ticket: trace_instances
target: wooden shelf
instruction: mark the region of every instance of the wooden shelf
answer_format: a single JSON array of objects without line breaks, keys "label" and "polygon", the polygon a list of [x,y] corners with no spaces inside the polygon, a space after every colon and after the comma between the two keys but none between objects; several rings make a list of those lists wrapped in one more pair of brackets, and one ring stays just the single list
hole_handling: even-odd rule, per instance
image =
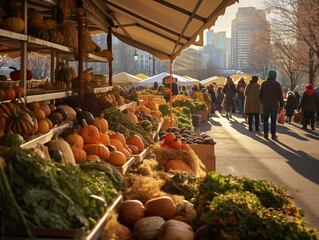
[{"label": "wooden shelf", "polygon": [[132,157],[128,159],[126,163],[122,166],[116,166],[116,168],[123,176],[126,172],[135,161],[135,159],[136,158]]},{"label": "wooden shelf", "polygon": [[133,155],[132,155],[135,159],[135,160],[139,162],[143,160],[145,157],[149,155],[150,151],[149,147],[147,148],[139,154]]},{"label": "wooden shelf", "polygon": [[108,86],[110,87],[104,87],[94,88],[94,93],[104,93],[112,90],[113,86]]},{"label": "wooden shelf", "polygon": [[125,104],[117,108],[121,111],[123,111],[129,108],[133,108],[137,106],[137,103],[135,102],[130,102],[132,103]]},{"label": "wooden shelf", "polygon": [[29,35],[28,38],[28,51],[34,51],[38,52],[51,53],[51,50],[55,50],[55,52],[60,53],[66,53],[74,57],[74,50],[71,48],[58,44],[40,39]]},{"label": "wooden shelf", "polygon": [[36,101],[39,101],[50,100],[62,98],[73,96],[79,95],[77,93],[70,90],[70,91],[57,92],[44,94],[35,95],[31,95],[27,96],[26,97],[27,104],[28,103]]},{"label": "wooden shelf", "polygon": [[21,46],[21,42],[23,42],[27,41],[28,36],[24,34],[14,32],[3,29],[0,29],[0,44],[1,44],[12,47],[21,49],[20,48]]},{"label": "wooden shelf", "polygon": [[27,149],[36,147],[36,146],[38,143],[43,144],[45,144],[51,140],[53,136],[57,133],[58,135],[62,133],[68,129],[73,127],[73,122],[69,122],[61,125],[57,127],[53,128],[47,133],[37,137],[21,145],[21,148],[23,148]]},{"label": "wooden shelf", "polygon": [[89,53],[85,56],[84,57],[84,61],[91,62],[103,62],[108,63],[109,61],[108,59],[100,56],[98,56],[94,54]]}]

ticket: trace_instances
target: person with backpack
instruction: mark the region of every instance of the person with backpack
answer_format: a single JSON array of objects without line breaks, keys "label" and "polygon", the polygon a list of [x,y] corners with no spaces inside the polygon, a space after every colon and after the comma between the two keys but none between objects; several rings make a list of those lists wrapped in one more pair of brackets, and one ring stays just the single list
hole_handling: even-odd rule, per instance
[{"label": "person with backpack", "polygon": [[244,109],[245,97],[244,92],[246,87],[246,83],[243,76],[242,76],[238,82],[237,87],[237,101],[238,105],[239,113],[240,114],[244,117]]}]

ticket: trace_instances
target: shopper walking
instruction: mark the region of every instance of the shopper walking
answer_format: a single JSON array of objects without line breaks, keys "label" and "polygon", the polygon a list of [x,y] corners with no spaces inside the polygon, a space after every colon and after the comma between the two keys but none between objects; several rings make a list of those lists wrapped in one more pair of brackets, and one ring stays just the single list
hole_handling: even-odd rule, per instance
[{"label": "shopper walking", "polygon": [[263,110],[263,118],[264,138],[268,139],[269,123],[268,123],[270,116],[271,120],[271,129],[272,139],[275,140],[279,137],[276,134],[276,123],[278,111],[284,107],[283,95],[282,90],[280,83],[276,79],[276,75],[277,75],[276,71],[269,71],[267,79],[261,84],[259,95],[259,98],[262,104]]},{"label": "shopper walking", "polygon": [[244,109],[245,97],[244,92],[247,84],[246,83],[243,76],[242,76],[238,82],[237,87],[237,102],[239,111],[239,115],[240,113],[244,118]]},{"label": "shopper walking", "polygon": [[215,112],[215,107],[217,104],[216,94],[215,91],[214,86],[215,85],[211,84],[207,87],[208,89],[208,93],[210,94],[212,103],[211,112],[211,114]]},{"label": "shopper walking", "polygon": [[307,126],[309,119],[311,123],[311,129],[314,130],[315,130],[315,126],[314,128],[315,122],[315,114],[318,110],[319,112],[319,98],[315,90],[314,89],[312,84],[308,84],[306,87],[306,90],[303,95],[300,102],[298,109],[302,109],[304,116],[304,118],[303,129],[307,129]]},{"label": "shopper walking", "polygon": [[295,95],[292,91],[288,91],[290,92],[287,92],[287,99],[284,109],[285,107],[286,112],[285,114],[287,118],[286,117],[286,122],[291,123],[291,119],[294,114],[294,112],[298,107],[297,101]]},{"label": "shopper walking", "polygon": [[226,118],[228,119],[232,117],[232,111],[234,107],[234,100],[236,92],[235,83],[234,85],[233,80],[231,77],[227,77],[226,80],[226,82],[224,86],[222,91],[225,95],[224,102],[224,107],[226,114]]},{"label": "shopper walking", "polygon": [[217,103],[217,107],[216,109],[221,113],[222,110],[222,106],[221,106],[224,100],[224,94],[222,92],[222,88],[220,87],[218,87],[216,95],[217,95],[216,97]]},{"label": "shopper walking", "polygon": [[246,87],[244,93],[245,98],[244,105],[244,113],[248,115],[248,119],[249,131],[253,131],[252,124],[253,126],[253,117],[255,121],[255,131],[259,131],[260,130],[259,125],[259,116],[262,112],[262,110],[261,103],[259,99],[259,93],[260,85],[256,82],[258,81],[258,77],[257,76],[253,76],[251,81],[250,82]]}]

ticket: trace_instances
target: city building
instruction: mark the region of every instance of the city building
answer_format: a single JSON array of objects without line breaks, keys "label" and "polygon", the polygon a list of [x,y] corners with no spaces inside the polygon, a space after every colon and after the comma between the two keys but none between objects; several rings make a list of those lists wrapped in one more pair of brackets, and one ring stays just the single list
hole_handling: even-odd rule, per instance
[{"label": "city building", "polygon": [[256,43],[257,44],[254,40],[257,34],[261,32],[265,27],[263,20],[266,19],[265,13],[261,10],[257,10],[253,7],[242,7],[244,8],[239,8],[235,19],[232,20],[231,39],[231,68],[234,69],[247,72],[253,71],[252,66],[253,56]]}]

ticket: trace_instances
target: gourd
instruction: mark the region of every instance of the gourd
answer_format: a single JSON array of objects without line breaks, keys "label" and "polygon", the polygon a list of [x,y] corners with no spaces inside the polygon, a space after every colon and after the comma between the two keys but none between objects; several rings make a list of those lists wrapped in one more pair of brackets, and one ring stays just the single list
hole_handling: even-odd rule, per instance
[{"label": "gourd", "polygon": [[139,121],[139,125],[143,128],[144,131],[148,133],[152,131],[153,127],[152,123],[148,120],[144,120],[140,122]]},{"label": "gourd", "polygon": [[62,139],[58,139],[58,135],[56,133],[53,138],[48,144],[49,151],[50,150],[60,150],[62,154],[62,157],[61,162],[63,165],[70,164],[76,165],[75,159],[72,151],[70,146],[67,142]]},{"label": "gourd", "polygon": [[127,144],[134,145],[138,148],[139,153],[140,152],[144,151],[144,144],[142,140],[139,136],[135,135],[132,136],[127,139]]},{"label": "gourd", "polygon": [[45,30],[52,30],[57,28],[57,24],[54,19],[49,19],[51,18],[43,20],[43,25]]},{"label": "gourd", "polygon": [[161,227],[157,240],[167,240],[176,239],[189,240],[193,240],[194,238],[194,232],[191,226],[186,223],[180,221],[174,220],[167,220]]},{"label": "gourd", "polygon": [[110,142],[109,144],[115,147],[118,151],[122,151],[124,148],[123,149],[123,144],[117,139],[112,139],[111,137]]},{"label": "gourd", "polygon": [[103,114],[102,113],[99,117],[95,117],[93,121],[93,125],[95,126],[103,133],[107,131],[108,131],[108,124],[107,120],[103,118]]},{"label": "gourd", "polygon": [[[10,69],[14,69],[12,70],[14,71],[10,72],[10,76],[11,80],[21,80],[21,70],[18,70],[14,67],[9,67]],[[32,78],[32,72],[28,70],[27,71],[27,80],[31,80]]]},{"label": "gourd", "polygon": [[71,149],[72,151],[76,162],[78,163],[82,161],[87,159],[87,154],[84,150],[80,148],[72,147]]},{"label": "gourd", "polygon": [[64,109],[58,108],[57,108],[51,113],[60,113],[62,115],[63,119],[64,122],[67,118],[67,113]]},{"label": "gourd", "polygon": [[86,159],[88,160],[92,160],[99,161],[101,160],[99,156],[94,154],[90,155],[88,155]]},{"label": "gourd", "polygon": [[67,114],[66,120],[75,121],[76,119],[76,111],[72,108],[70,106],[64,105],[61,105],[57,106],[57,109],[63,109]]},{"label": "gourd", "polygon": [[131,120],[133,123],[137,124],[139,122],[137,116],[133,113],[129,112],[128,111],[125,115],[127,119]]},{"label": "gourd", "polygon": [[15,96],[20,97],[18,98],[23,98],[25,96],[25,92],[23,87],[19,86],[13,86],[13,88],[15,92]]},{"label": "gourd", "polygon": [[32,131],[34,124],[29,114],[21,111],[18,111],[17,108],[14,108],[12,112],[12,116],[9,117],[6,122],[6,131],[12,130],[12,132],[17,133],[18,133],[24,137],[28,137],[32,132]]},{"label": "gourd", "polygon": [[171,198],[167,196],[165,196],[156,198],[150,200],[145,203],[145,209],[146,215],[151,216],[159,216],[165,219],[167,219],[174,216],[176,212],[176,207],[174,202]]},{"label": "gourd", "polygon": [[62,152],[59,150],[49,150],[49,154],[51,158],[52,159],[53,159],[57,162],[61,162],[62,160]]},{"label": "gourd", "polygon": [[115,166],[123,166],[126,162],[126,158],[125,156],[122,152],[118,151],[114,151],[116,152],[111,152],[108,160],[109,163]]},{"label": "gourd", "polygon": [[153,216],[149,217],[145,217],[137,221],[134,226],[134,234],[136,234],[139,240],[150,240],[157,239],[158,234],[159,235],[161,227],[165,222],[165,220],[161,217],[156,216]]},{"label": "gourd", "polygon": [[90,146],[89,146],[87,150],[86,151],[88,155],[95,155],[99,156],[99,158],[105,161],[109,161],[108,160],[110,156],[110,153],[107,147],[106,147],[102,144],[94,144]]},{"label": "gourd", "polygon": [[131,149],[132,153],[133,154],[137,154],[138,152],[138,148],[134,145],[129,145],[127,146]]},{"label": "gourd", "polygon": [[71,146],[74,145],[74,147],[78,148],[83,149],[84,145],[84,141],[82,136],[76,133],[76,131],[72,132],[74,133],[68,135],[65,139]]},{"label": "gourd", "polygon": [[83,122],[82,119],[84,119],[88,125],[93,124],[94,120],[94,116],[89,112],[85,111],[78,111],[76,114],[76,119],[79,125],[83,126]]},{"label": "gourd", "polygon": [[186,200],[183,200],[181,203],[177,204],[176,209],[176,216],[181,216],[187,223],[191,224],[193,220],[197,218],[197,213],[193,205],[193,204]]},{"label": "gourd", "polygon": [[110,139],[115,139],[119,140],[122,144],[123,148],[125,144],[126,146],[126,141],[124,135],[120,133],[116,132],[118,133],[112,134],[110,135]]},{"label": "gourd", "polygon": [[20,33],[24,30],[25,26],[25,23],[23,19],[19,17],[7,17],[3,22],[3,27],[8,30],[15,32]]},{"label": "gourd", "polygon": [[49,130],[49,125],[47,121],[43,119],[39,121],[38,124],[38,132],[43,134],[48,133],[50,129]]},{"label": "gourd", "polygon": [[85,120],[86,119],[82,119],[82,123],[83,127],[81,129],[79,133],[79,135],[81,135],[85,143],[90,143],[95,144],[99,142],[100,134],[98,130],[95,126],[91,125],[88,125]]},{"label": "gourd", "polygon": [[11,131],[10,131],[6,133],[0,138],[0,141],[1,145],[8,147],[20,146],[23,142],[23,138],[20,134],[14,133]]},{"label": "gourd", "polygon": [[188,164],[181,160],[170,160],[165,163],[165,171],[168,172],[170,170],[175,170],[189,172],[193,172],[189,165]]},{"label": "gourd", "polygon": [[43,110],[39,108],[38,108],[34,110],[33,109],[33,113],[37,120],[39,121],[43,120],[46,116]]},{"label": "gourd", "polygon": [[138,200],[125,200],[121,205],[119,211],[119,217],[122,222],[126,225],[132,227],[137,221],[145,216],[145,209],[143,205],[143,203]]}]

